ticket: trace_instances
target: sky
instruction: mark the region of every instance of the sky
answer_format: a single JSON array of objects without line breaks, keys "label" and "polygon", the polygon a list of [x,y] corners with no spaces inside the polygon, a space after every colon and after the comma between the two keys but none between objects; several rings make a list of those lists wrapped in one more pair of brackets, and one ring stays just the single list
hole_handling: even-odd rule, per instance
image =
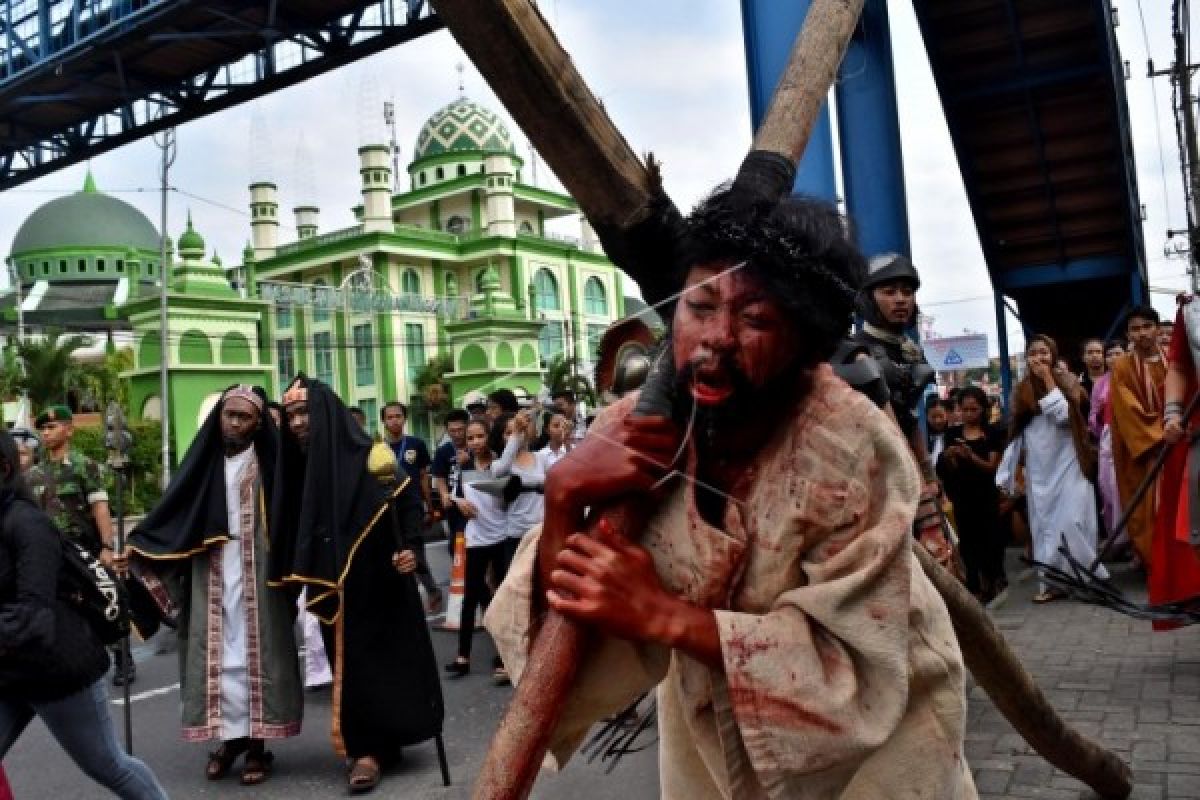
[{"label": "sky", "polygon": [[[249,236],[248,183],[267,178],[280,187],[281,242],[294,239],[290,209],[303,203],[320,206],[322,233],[355,224],[350,209],[360,201],[357,146],[387,138],[381,110],[385,100],[395,103],[402,169],[410,158],[418,129],[433,112],[458,97],[459,63],[466,95],[510,118],[448,33],[443,30],[250,103],[181,126],[170,183],[168,233],[177,239],[190,210],[197,229],[227,265],[237,262]],[[680,208],[688,209],[716,184],[731,178],[751,141],[751,130],[739,4],[730,0],[658,0],[652,3],[627,1],[541,0],[540,6],[579,69],[636,152],[652,152],[663,162],[665,187]],[[939,334],[986,331],[993,354],[998,350],[991,288],[936,91],[910,3],[890,2],[913,259],[924,276],[919,299]],[[1162,254],[1168,228],[1185,227],[1179,162],[1167,80],[1146,78],[1147,53],[1161,69],[1172,62],[1169,4],[1160,0],[1135,0],[1121,4],[1117,37],[1132,74],[1127,86],[1141,199],[1146,208],[1145,234],[1151,288],[1170,290],[1152,295],[1161,313],[1173,312],[1172,292],[1187,288],[1186,260]],[[89,164],[99,187],[138,207],[159,224],[159,150],[148,138],[99,156]],[[80,164],[0,194],[0,251],[6,251],[23,219],[43,202],[82,187],[87,166]],[[538,164],[538,183],[550,187],[560,186],[545,164]],[[1010,346],[1022,347],[1019,325],[1009,319]],[[511,120],[523,157],[529,146]]]}]

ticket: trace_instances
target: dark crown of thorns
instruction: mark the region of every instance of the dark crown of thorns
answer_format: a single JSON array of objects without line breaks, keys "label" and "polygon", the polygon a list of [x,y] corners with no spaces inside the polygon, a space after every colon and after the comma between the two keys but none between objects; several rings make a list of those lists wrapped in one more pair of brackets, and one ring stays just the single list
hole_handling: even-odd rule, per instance
[{"label": "dark crown of thorns", "polygon": [[[768,280],[796,292],[824,289],[828,294],[823,301],[843,305],[850,313],[861,282],[865,261],[843,232],[840,216],[832,209],[817,201],[804,198],[785,198],[777,203],[757,203],[749,207],[738,208],[731,200],[727,189],[721,188],[700,204],[688,218],[683,253],[687,268],[703,257],[724,257],[747,262],[747,267]],[[842,275],[829,264],[835,264],[850,274]]]}]

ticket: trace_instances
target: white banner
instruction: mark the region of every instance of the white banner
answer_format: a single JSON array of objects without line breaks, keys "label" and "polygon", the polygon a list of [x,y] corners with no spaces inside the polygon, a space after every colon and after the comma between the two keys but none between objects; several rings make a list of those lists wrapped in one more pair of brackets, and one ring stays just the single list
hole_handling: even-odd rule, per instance
[{"label": "white banner", "polygon": [[970,334],[962,336],[923,340],[922,344],[926,359],[934,369],[940,372],[984,368],[989,367],[988,344],[987,334]]}]

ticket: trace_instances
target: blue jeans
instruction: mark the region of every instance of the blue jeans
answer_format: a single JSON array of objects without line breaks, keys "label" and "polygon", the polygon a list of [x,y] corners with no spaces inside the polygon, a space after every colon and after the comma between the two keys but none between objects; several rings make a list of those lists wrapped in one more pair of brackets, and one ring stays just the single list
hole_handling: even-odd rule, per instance
[{"label": "blue jeans", "polygon": [[41,719],[65,751],[89,777],[125,800],[166,800],[168,796],[150,769],[141,761],[126,754],[119,745],[108,708],[109,698],[102,679],[89,687],[59,700],[37,703],[5,697],[0,699],[0,759],[6,754],[35,715]]}]

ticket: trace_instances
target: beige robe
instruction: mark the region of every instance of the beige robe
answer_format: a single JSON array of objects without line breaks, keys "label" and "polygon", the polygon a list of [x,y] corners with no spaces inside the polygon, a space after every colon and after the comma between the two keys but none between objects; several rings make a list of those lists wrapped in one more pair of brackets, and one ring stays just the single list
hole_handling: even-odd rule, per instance
[{"label": "beige robe", "polygon": [[[585,664],[551,744],[550,766],[564,765],[594,722],[621,709],[640,693],[658,685],[661,796],[670,800],[782,798],[899,798],[941,800],[977,797],[962,750],[966,710],[963,663],[946,609],[911,553],[911,528],[919,491],[918,474],[901,433],[873,404],[822,368],[806,407],[780,426],[779,435],[761,456],[746,503],[729,502],[723,530],[708,525],[696,511],[691,490],[679,479],[641,536],[666,587],[716,612],[724,669],[712,669],[682,653],[616,639],[604,639]],[[485,621],[517,681],[526,664],[534,559],[539,529],[524,541]],[[596,424],[627,414],[635,400],[627,397]]]}]

